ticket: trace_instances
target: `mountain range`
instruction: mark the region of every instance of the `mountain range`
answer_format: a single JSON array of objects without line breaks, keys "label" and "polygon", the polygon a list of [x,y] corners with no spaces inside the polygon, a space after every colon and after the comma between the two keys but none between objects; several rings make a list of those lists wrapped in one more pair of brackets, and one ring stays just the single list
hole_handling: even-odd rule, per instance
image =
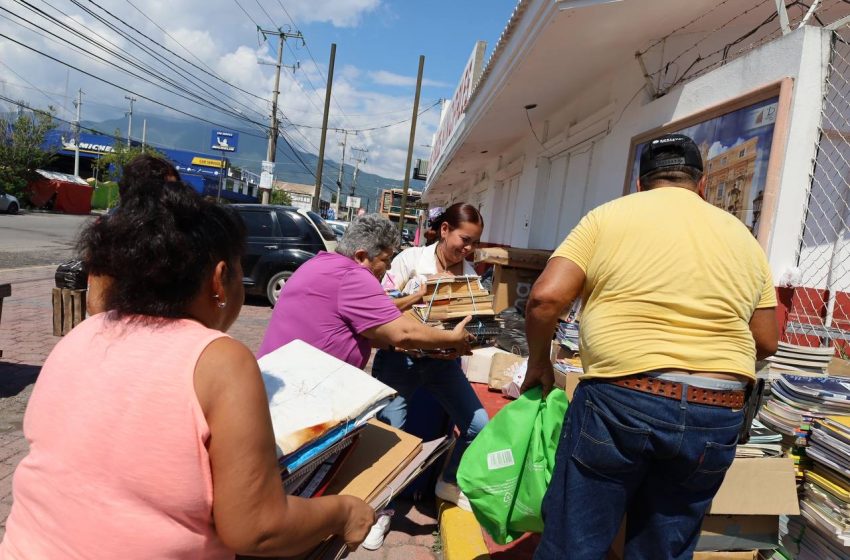
[{"label": "mountain range", "polygon": [[[142,115],[134,113],[133,126],[133,140],[141,139],[142,119],[146,121],[146,142],[155,147],[183,150],[216,157],[218,153],[210,149],[211,134],[217,127],[202,122],[165,118],[153,115]],[[314,185],[318,155],[295,147],[282,136],[278,139],[275,179],[288,182]],[[226,156],[233,165],[256,173],[260,172],[261,161],[266,159],[268,138],[258,129],[248,134],[243,123],[238,127],[240,134],[237,153]],[[402,188],[403,182],[399,179],[391,179],[362,171],[358,173],[355,196],[361,197],[364,206],[368,203],[369,211],[376,211],[381,190],[391,188]],[[127,120],[122,118],[99,121],[82,121],[82,126],[107,135],[118,134],[126,138]],[[331,200],[331,194],[335,192],[339,169],[339,162],[326,157],[324,166],[322,199]],[[344,201],[350,190],[355,167],[346,163],[344,167],[342,195]],[[424,187],[424,181],[411,180],[409,188],[421,191]],[[286,138],[293,137],[299,145],[304,145],[304,138],[287,131]],[[326,148],[338,149],[335,142],[329,141]]]}]

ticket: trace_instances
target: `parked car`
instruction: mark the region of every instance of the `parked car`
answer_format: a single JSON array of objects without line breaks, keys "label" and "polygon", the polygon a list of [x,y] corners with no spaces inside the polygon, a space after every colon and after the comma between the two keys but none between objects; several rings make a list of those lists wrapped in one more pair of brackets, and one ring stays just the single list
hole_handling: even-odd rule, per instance
[{"label": "parked car", "polygon": [[345,232],[349,224],[348,222],[339,221],[335,220],[326,220],[329,227],[335,232],[337,239],[340,239]]},{"label": "parked car", "polygon": [[336,237],[334,232],[318,214],[293,207],[273,205],[237,204],[231,206],[241,215],[246,227],[246,249],[242,260],[243,280],[246,292],[265,296],[272,305],[276,304],[287,279],[305,262],[322,250],[333,251],[336,247]]},{"label": "parked car", "polygon": [[0,189],[0,212],[4,212],[10,214],[16,214],[20,208],[20,204],[18,199],[1,188]]}]

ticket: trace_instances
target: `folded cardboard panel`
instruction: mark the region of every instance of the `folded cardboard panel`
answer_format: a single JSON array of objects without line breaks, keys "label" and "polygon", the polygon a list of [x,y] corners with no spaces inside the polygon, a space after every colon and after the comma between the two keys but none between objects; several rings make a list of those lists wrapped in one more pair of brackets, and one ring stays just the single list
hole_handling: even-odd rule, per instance
[{"label": "folded cardboard panel", "polygon": [[363,429],[356,447],[348,458],[345,466],[330,484],[325,494],[340,494],[351,495],[369,501],[379,494],[394,477],[406,467],[419,453],[422,443],[421,439],[373,419]]},{"label": "folded cardboard panel", "polygon": [[476,249],[474,259],[476,263],[480,262],[505,266],[538,270],[545,268],[547,262],[551,255],[551,251],[541,250],[500,247],[488,247]]},{"label": "folded cardboard panel", "polygon": [[712,515],[739,515],[760,516],[799,515],[799,511],[793,458],[742,458],[734,460],[710,506],[708,513]]},{"label": "folded cardboard panel", "polygon": [[746,551],[700,551],[695,553],[693,557],[694,560],[758,560],[758,550],[748,550]]}]

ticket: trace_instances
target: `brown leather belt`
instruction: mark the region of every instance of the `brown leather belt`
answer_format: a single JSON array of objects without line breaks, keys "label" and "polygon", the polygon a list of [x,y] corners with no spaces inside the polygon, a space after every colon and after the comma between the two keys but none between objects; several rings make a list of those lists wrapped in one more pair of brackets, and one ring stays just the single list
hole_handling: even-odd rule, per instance
[{"label": "brown leather belt", "polygon": [[687,387],[686,401],[692,403],[736,409],[743,409],[745,402],[745,390],[718,390],[696,387],[645,375],[634,375],[610,381],[615,385],[634,390],[677,400],[681,400],[683,388]]}]

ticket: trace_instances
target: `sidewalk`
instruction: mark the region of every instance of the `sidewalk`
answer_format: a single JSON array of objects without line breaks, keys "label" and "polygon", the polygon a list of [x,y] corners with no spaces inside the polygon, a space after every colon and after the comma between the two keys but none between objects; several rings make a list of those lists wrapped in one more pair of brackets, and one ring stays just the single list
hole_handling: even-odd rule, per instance
[{"label": "sidewalk", "polygon": [[[0,270],[0,284],[12,283],[12,295],[4,300],[0,325],[0,349],[3,353],[0,363],[0,539],[5,531],[5,522],[12,504],[11,487],[13,470],[29,450],[22,432],[23,415],[37,375],[47,356],[60,338],[52,336],[52,315],[51,290],[54,285],[55,266],[41,266],[11,270]],[[433,503],[422,504],[400,501],[395,504],[396,514],[392,523],[392,531],[387,535],[384,547],[374,552],[360,549],[346,556],[351,560],[424,560],[438,558],[433,550],[439,541],[434,535],[436,523]],[[259,346],[272,311],[262,299],[251,298],[247,301],[229,334],[255,351]]]}]

